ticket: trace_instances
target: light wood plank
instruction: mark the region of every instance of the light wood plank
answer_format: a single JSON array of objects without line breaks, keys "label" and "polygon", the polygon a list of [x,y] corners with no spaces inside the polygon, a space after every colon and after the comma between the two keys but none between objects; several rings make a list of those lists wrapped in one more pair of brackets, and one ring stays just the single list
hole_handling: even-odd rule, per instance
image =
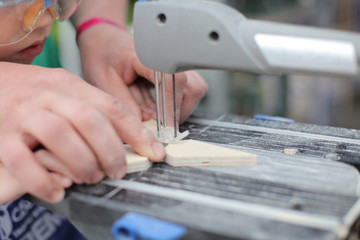
[{"label": "light wood plank", "polygon": [[166,151],[167,155],[165,161],[167,164],[174,166],[225,166],[248,165],[257,165],[257,155],[245,152],[223,147],[208,143],[192,140],[184,140],[179,142],[170,144],[166,147]]},{"label": "light wood plank", "polygon": [[127,173],[132,173],[147,170],[152,164],[152,162],[146,157],[140,155],[136,153],[130,145],[125,145],[126,153],[127,169]]},{"label": "light wood plank", "polygon": [[[183,140],[175,143],[171,143],[166,146],[166,151],[167,155],[165,161],[167,164],[174,166],[226,166],[249,165],[257,165],[257,155],[241,151],[223,147],[214,144],[202,142],[194,140]],[[142,123],[151,130],[156,132],[156,121],[153,119]],[[142,158],[144,157],[138,156]]]}]

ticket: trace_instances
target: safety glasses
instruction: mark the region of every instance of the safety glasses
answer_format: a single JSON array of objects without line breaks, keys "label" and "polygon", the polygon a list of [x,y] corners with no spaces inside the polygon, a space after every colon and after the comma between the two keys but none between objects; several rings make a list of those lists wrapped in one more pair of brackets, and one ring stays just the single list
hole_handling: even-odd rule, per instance
[{"label": "safety glasses", "polygon": [[77,8],[81,0],[0,0],[0,46],[4,46],[16,43],[24,39],[33,31],[34,31],[40,22],[43,15],[47,12],[49,12],[53,19],[63,21],[69,18]]}]

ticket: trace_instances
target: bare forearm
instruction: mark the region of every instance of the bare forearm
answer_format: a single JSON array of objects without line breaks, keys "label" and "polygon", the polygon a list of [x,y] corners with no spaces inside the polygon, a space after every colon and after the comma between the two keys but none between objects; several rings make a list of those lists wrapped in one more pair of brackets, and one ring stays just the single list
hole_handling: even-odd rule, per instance
[{"label": "bare forearm", "polygon": [[123,25],[126,25],[128,8],[128,0],[86,0],[82,1],[78,9],[72,18],[74,25],[77,26],[83,22],[91,18],[96,17],[103,17]]}]

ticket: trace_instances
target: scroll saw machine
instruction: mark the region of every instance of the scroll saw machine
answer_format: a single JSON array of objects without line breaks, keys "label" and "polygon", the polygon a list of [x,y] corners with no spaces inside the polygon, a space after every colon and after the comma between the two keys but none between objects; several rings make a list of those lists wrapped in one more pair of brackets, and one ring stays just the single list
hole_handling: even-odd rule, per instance
[{"label": "scroll saw machine", "polygon": [[[147,171],[129,174],[124,179],[113,181],[105,180],[95,185],[71,187],[64,202],[54,205],[32,200],[66,217],[89,239],[112,239],[110,228],[116,220],[129,213],[136,213],[150,218],[146,223],[140,218],[126,222],[130,228],[120,228],[118,233],[126,239],[177,239],[167,237],[174,224],[184,230],[180,239],[359,239],[360,203],[359,199],[360,135],[359,130],[305,124],[263,120],[231,115],[221,115],[197,112],[179,127],[180,131],[190,130],[189,138],[212,143],[257,154],[259,163],[255,166],[217,167],[172,167],[164,163],[156,163]],[[236,10],[218,3],[194,0],[155,0],[136,2],[134,18],[134,36],[137,55],[144,65],[155,70],[158,116],[157,133],[161,140],[167,113],[160,122],[160,104],[158,71],[162,79],[167,74],[172,74],[175,84],[177,72],[192,69],[224,69],[269,74],[299,73],[355,77],[359,77],[360,38],[359,34],[259,21],[249,20]],[[175,121],[173,141],[178,137],[177,125]],[[164,221],[165,225],[157,229],[156,220]],[[286,149],[296,149],[296,154],[286,154]]]}]

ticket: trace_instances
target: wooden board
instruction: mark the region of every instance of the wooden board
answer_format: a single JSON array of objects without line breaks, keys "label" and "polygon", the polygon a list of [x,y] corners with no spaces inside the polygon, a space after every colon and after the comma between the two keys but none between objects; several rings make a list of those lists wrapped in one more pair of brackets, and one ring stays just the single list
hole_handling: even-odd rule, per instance
[{"label": "wooden board", "polygon": [[151,119],[147,121],[144,121],[142,122],[148,129],[152,131],[156,131],[157,129],[157,123],[155,119]]},{"label": "wooden board", "polygon": [[[183,140],[178,142],[169,144],[166,147],[166,157],[165,162],[173,166],[225,166],[248,165],[257,165],[257,155],[249,153],[219,146],[213,144],[192,140]],[[129,145],[125,145],[126,151],[127,169],[127,173],[130,173],[147,170],[153,163],[147,158],[139,155]],[[154,119],[143,123],[151,130],[156,130],[156,123]]]},{"label": "wooden board", "polygon": [[147,158],[140,155],[135,152],[131,146],[127,145],[125,145],[126,153],[127,169],[127,173],[131,173],[136,172],[147,170],[152,164],[152,162]]},{"label": "wooden board", "polygon": [[232,149],[218,146],[213,144],[192,140],[184,140],[179,142],[170,144],[166,147],[166,151],[167,155],[165,161],[167,164],[174,166],[224,166],[247,165],[257,165],[257,155]]}]

